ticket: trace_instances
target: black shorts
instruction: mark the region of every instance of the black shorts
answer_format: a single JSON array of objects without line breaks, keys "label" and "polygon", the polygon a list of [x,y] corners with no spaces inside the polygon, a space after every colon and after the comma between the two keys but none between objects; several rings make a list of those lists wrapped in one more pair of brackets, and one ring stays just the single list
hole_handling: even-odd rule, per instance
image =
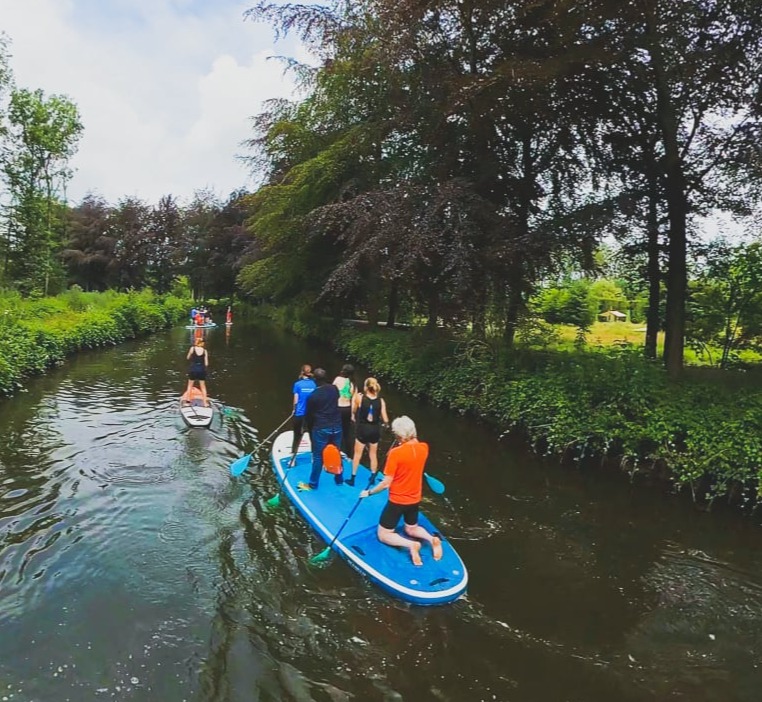
[{"label": "black shorts", "polygon": [[379,523],[381,527],[392,530],[396,528],[401,517],[404,517],[405,524],[409,526],[415,526],[418,522],[418,515],[420,503],[405,505],[396,504],[389,501],[382,512],[380,518]]},{"label": "black shorts", "polygon": [[188,378],[193,381],[206,381],[206,370],[197,370],[191,369],[188,374]]},{"label": "black shorts", "polygon": [[378,424],[359,423],[356,427],[356,432],[355,437],[358,442],[365,445],[374,444],[378,444],[380,440],[380,425]]}]

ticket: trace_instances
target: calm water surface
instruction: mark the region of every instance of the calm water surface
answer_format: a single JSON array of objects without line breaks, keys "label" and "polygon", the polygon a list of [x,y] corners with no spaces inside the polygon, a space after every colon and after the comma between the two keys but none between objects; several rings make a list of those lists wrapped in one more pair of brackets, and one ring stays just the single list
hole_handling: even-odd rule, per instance
[{"label": "calm water surface", "polygon": [[239,325],[207,332],[212,365],[211,394],[231,410],[207,431],[186,429],[176,413],[177,396],[183,388],[188,337],[183,330],[76,358],[61,369],[28,385],[28,391],[0,404],[0,699],[18,702],[100,701],[405,700],[560,702],[759,700],[762,696],[762,568],[760,528],[737,517],[697,512],[686,500],[629,485],[622,477],[564,469],[503,445],[480,425],[426,406],[389,388],[383,389],[392,414],[409,413],[432,448],[429,470],[447,484],[446,500],[427,494],[425,508],[458,549],[471,571],[468,597],[451,606],[427,609],[406,606],[373,588],[340,560],[318,571],[306,559],[324,546],[289,507],[268,513],[263,505],[277,487],[264,450],[246,479],[230,480],[227,465],[270,433],[290,412],[290,385],[300,364],[308,361],[336,371],[344,359],[270,330]]}]

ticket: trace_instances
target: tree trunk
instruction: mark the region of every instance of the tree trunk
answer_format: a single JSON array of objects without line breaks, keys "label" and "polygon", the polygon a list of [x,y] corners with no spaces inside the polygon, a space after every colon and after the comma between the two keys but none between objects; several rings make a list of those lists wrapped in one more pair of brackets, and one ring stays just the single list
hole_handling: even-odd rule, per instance
[{"label": "tree trunk", "polygon": [[390,288],[388,302],[388,312],[386,324],[387,328],[393,328],[396,323],[396,317],[398,310],[398,282],[393,281]]},{"label": "tree trunk", "polygon": [[[519,193],[519,202],[517,207],[519,244],[529,239],[531,205],[535,195],[535,178],[532,145],[532,127],[526,124],[521,137],[522,155],[522,178]],[[517,246],[514,255],[514,262],[510,269],[509,290],[504,335],[504,342],[508,348],[513,347],[520,312],[523,306],[523,300],[521,291],[524,282],[523,270],[520,259],[520,246]]]},{"label": "tree trunk", "polygon": [[657,98],[657,113],[665,155],[666,195],[669,219],[669,236],[664,361],[669,375],[674,377],[681,373],[684,359],[685,311],[687,288],[687,216],[688,208],[686,186],[679,146],[677,120],[665,69],[664,60],[657,27],[654,4],[648,4],[647,18]]},{"label": "tree trunk", "polygon": [[656,359],[657,351],[658,334],[660,326],[660,287],[661,281],[658,208],[659,200],[658,183],[655,177],[650,177],[649,182],[649,196],[647,230],[648,237],[647,246],[649,291],[647,315],[647,327],[645,341],[644,353],[647,358]]},{"label": "tree trunk", "polygon": [[435,330],[437,326],[439,307],[439,300],[437,292],[432,292],[428,301],[428,319],[426,325],[426,329],[431,332]]}]

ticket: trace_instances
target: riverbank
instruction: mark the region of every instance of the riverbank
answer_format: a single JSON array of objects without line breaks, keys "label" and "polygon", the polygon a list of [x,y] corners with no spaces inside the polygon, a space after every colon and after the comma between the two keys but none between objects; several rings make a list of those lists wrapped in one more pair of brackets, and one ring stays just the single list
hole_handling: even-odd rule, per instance
[{"label": "riverbank", "polygon": [[68,356],[81,350],[115,345],[125,340],[140,337],[171,326],[186,317],[191,301],[172,296],[157,296],[148,289],[140,292],[120,293],[110,291],[99,293],[85,293],[75,289],[60,295],[36,300],[25,300],[16,295],[0,296],[0,396],[10,395],[21,388],[24,380],[62,362]]},{"label": "riverbank", "polygon": [[[407,392],[463,414],[471,414],[489,422],[500,437],[511,433],[523,436],[538,453],[578,463],[596,461],[619,466],[632,477],[645,476],[669,480],[679,489],[689,489],[694,499],[711,502],[721,496],[750,509],[762,494],[762,379],[759,373],[722,371],[689,367],[680,382],[671,381],[659,364],[646,361],[637,350],[616,347],[607,352],[584,350],[539,350],[520,347],[509,351],[497,343],[425,335],[422,331],[337,329],[325,325],[311,329],[311,334],[332,342],[342,354],[367,366],[374,374]],[[290,324],[288,314],[270,311],[266,315],[298,334],[304,335],[304,323]]]}]

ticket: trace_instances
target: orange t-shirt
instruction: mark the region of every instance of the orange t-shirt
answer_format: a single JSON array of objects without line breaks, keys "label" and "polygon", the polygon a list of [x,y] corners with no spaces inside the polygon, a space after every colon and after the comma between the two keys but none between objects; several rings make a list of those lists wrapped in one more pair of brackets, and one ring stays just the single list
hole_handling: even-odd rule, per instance
[{"label": "orange t-shirt", "polygon": [[384,475],[392,479],[389,489],[389,498],[392,503],[404,505],[415,504],[421,501],[422,491],[422,483],[424,468],[429,452],[428,444],[414,439],[391,449],[388,454],[384,471]]}]

